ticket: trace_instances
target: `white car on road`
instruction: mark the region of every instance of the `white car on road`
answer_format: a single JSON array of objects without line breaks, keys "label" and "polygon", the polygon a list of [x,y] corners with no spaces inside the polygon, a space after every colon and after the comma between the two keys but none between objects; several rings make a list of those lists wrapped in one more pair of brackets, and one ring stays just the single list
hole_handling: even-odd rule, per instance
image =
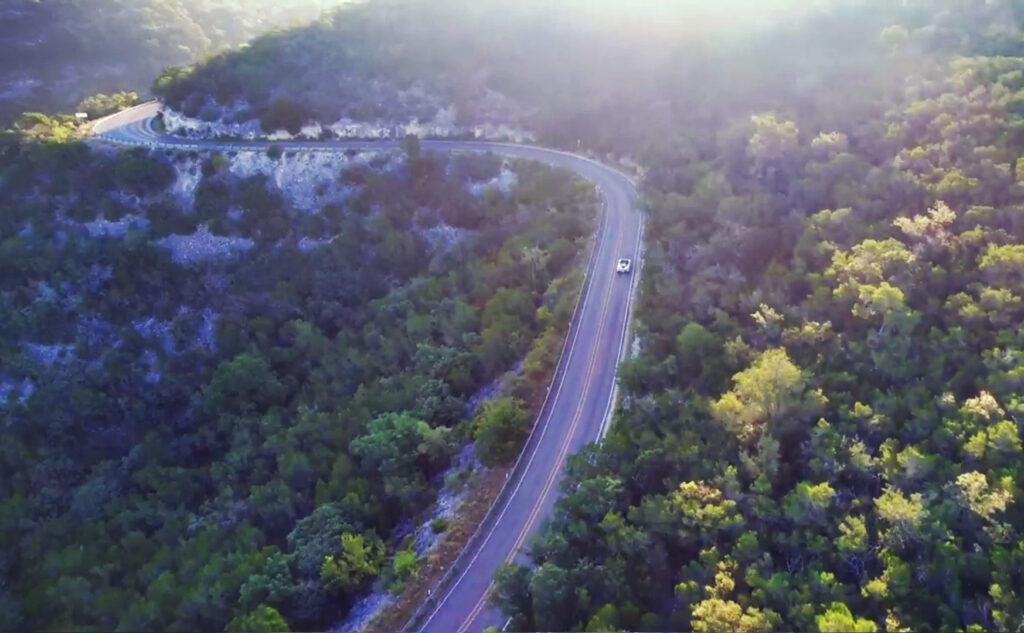
[{"label": "white car on road", "polygon": [[631,271],[631,267],[632,263],[630,259],[626,258],[622,258],[618,260],[616,267],[616,272],[622,274],[627,274]]}]

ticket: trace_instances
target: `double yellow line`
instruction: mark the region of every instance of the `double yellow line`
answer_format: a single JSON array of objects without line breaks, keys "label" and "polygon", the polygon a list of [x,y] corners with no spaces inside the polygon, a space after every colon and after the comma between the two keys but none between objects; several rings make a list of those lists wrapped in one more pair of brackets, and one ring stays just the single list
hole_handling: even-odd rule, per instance
[{"label": "double yellow line", "polygon": [[[511,562],[528,536],[557,477],[561,474],[563,462],[568,452],[577,428],[582,418],[584,408],[590,388],[594,378],[594,369],[597,363],[599,344],[594,344],[587,370],[587,375],[579,402],[569,426],[569,430],[562,443],[555,463],[556,467],[551,470],[540,493],[537,497],[529,516],[505,560],[506,563]],[[473,621],[486,606],[494,584],[492,580],[481,597],[457,630],[460,633],[465,633]],[[599,322],[600,326],[595,341],[600,342],[604,334],[607,314],[614,288],[614,283],[609,285],[603,300]],[[612,253],[617,253],[621,245],[621,231],[618,231]]]}]

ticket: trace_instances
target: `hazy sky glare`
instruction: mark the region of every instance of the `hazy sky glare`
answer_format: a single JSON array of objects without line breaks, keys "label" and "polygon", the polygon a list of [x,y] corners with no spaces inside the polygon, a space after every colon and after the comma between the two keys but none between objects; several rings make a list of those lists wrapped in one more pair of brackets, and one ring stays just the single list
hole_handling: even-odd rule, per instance
[{"label": "hazy sky glare", "polygon": [[644,36],[653,45],[688,39],[698,40],[734,36],[791,19],[795,14],[806,13],[822,6],[859,0],[517,0],[509,0],[508,4],[520,6],[526,2],[568,28],[575,24],[589,22],[599,25],[602,30],[621,34],[626,41],[633,40],[637,34]]},{"label": "hazy sky glare", "polygon": [[[506,9],[510,13],[526,12],[544,16],[566,28],[590,23],[607,32],[618,32],[624,36],[643,34],[656,41],[663,37],[673,38],[688,36],[700,38],[742,33],[752,28],[769,26],[792,15],[822,6],[859,0],[482,0],[475,7],[476,0],[317,0],[323,9],[357,3],[407,5],[446,4],[458,9],[463,2],[474,8],[484,8],[500,16]],[[310,0],[233,0],[239,4],[248,5],[279,14],[291,4]]]},{"label": "hazy sky glare", "polygon": [[572,6],[574,10],[578,10],[595,14],[616,14],[629,13],[644,17],[718,15],[738,18],[774,15],[813,8],[825,4],[835,4],[834,0],[640,0],[555,0],[549,4],[554,8],[560,4]]},{"label": "hazy sky glare", "polygon": [[[692,16],[719,15],[741,18],[753,16],[769,16],[796,10],[801,10],[827,4],[833,4],[838,0],[545,0],[544,4],[556,11],[560,8],[570,8],[574,11],[596,15],[628,13],[648,17],[688,15]],[[233,0],[238,4],[261,8],[280,10],[296,0]],[[321,0],[321,5],[332,6],[356,2],[376,2],[388,0]],[[524,0],[502,0],[497,4],[506,4],[511,8]],[[431,2],[435,0],[419,0],[423,2]]]}]

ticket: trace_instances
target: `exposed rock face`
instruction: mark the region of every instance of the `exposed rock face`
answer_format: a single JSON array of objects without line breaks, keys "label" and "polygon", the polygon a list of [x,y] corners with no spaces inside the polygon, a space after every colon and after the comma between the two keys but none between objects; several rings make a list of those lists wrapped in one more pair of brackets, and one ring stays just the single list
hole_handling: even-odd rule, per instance
[{"label": "exposed rock face", "polygon": [[228,256],[249,250],[254,246],[254,241],[248,238],[213,235],[206,225],[200,225],[192,235],[169,235],[155,242],[156,244],[170,249],[172,258],[176,263],[188,263]]},{"label": "exposed rock face", "polygon": [[144,216],[136,214],[129,214],[116,221],[112,221],[101,218],[85,223],[85,227],[89,234],[95,237],[122,237],[131,229],[136,228],[140,228],[144,229],[149,223],[148,219]]},{"label": "exposed rock face", "polygon": [[246,139],[255,139],[263,136],[259,121],[255,119],[230,123],[224,122],[247,107],[241,102],[230,108],[213,105],[219,112],[218,120],[206,121],[190,117],[169,108],[163,108],[164,125],[169,132],[191,138],[216,138],[224,136],[236,137]]},{"label": "exposed rock face", "polygon": [[293,206],[307,212],[314,212],[326,203],[343,201],[354,189],[345,186],[337,179],[340,171],[347,168],[368,163],[381,154],[373,152],[364,152],[351,156],[340,153],[285,153],[278,158],[272,158],[264,152],[240,152],[228,158],[228,168],[233,175],[244,178],[259,174],[265,175]]},{"label": "exposed rock face", "polygon": [[195,190],[202,178],[202,159],[196,156],[179,159],[174,164],[176,179],[170,190],[177,200],[184,206],[191,204]]},{"label": "exposed rock face", "polygon": [[164,124],[170,133],[187,137],[208,139],[228,136],[251,140],[262,138],[278,141],[298,139],[311,140],[326,138],[333,139],[371,139],[402,138],[410,133],[420,137],[471,137],[490,140],[517,142],[531,142],[536,139],[531,132],[510,125],[498,123],[485,123],[470,125],[457,125],[454,106],[449,106],[439,109],[431,120],[423,121],[416,117],[402,121],[388,121],[380,119],[372,121],[359,121],[348,118],[342,118],[330,124],[312,122],[301,128],[298,134],[292,135],[283,129],[265,135],[258,120],[252,119],[239,122],[226,122],[246,110],[247,105],[239,103],[229,108],[220,107],[221,117],[213,121],[205,121],[190,117],[169,108],[164,109]]},{"label": "exposed rock face", "polygon": [[506,194],[510,192],[515,187],[518,182],[518,177],[507,165],[503,165],[500,173],[489,181],[478,183],[473,183],[469,185],[470,191],[478,196],[488,189],[494,188]]}]

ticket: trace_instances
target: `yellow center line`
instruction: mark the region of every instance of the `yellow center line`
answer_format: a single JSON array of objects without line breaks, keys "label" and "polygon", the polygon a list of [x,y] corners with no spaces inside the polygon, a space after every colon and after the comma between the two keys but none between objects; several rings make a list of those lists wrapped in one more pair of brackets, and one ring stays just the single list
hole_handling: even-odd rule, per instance
[{"label": "yellow center line", "polygon": [[[561,446],[555,463],[556,467],[549,473],[541,493],[537,498],[525,523],[504,562],[511,562],[518,550],[529,535],[532,527],[555,480],[561,472],[561,466],[570,447],[572,439],[581,420],[584,407],[587,400],[586,396],[594,379],[594,371],[598,358],[598,345],[595,344],[592,350],[586,378],[579,403],[571,421],[569,429]],[[492,580],[474,607],[457,630],[460,633],[465,633],[472,622],[484,608],[494,585]],[[602,306],[596,342],[602,339],[605,329],[607,313],[615,284],[609,284]],[[621,230],[616,235],[613,253],[617,253],[621,245]]]}]

